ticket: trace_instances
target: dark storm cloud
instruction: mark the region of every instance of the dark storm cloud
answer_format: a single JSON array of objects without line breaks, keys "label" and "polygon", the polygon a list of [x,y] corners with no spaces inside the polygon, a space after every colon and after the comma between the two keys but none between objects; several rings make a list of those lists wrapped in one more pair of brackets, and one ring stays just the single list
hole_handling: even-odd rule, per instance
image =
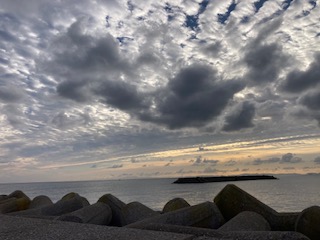
[{"label": "dark storm cloud", "polygon": [[117,108],[121,110],[128,111],[138,110],[144,108],[148,108],[148,104],[147,102],[148,98],[141,93],[138,92],[137,88],[129,83],[121,81],[105,81],[92,91],[97,95],[101,97],[102,101],[113,107]]},{"label": "dark storm cloud", "polygon": [[245,63],[249,69],[248,73],[245,77],[250,80],[254,84],[264,84],[272,82],[278,79],[279,74],[283,68],[287,65],[288,60],[286,55],[282,51],[282,47],[276,43],[268,44],[261,44],[256,42],[250,46],[245,54],[244,59]]},{"label": "dark storm cloud", "polygon": [[244,84],[238,80],[221,81],[217,75],[216,71],[211,68],[213,67],[206,65],[194,64],[182,69],[175,77],[171,79],[166,87],[158,93],[156,100],[157,106],[156,113],[150,113],[140,116],[142,120],[163,124],[171,129],[177,129],[185,127],[197,127],[205,125],[219,115],[233,97],[233,95],[244,88]]},{"label": "dark storm cloud", "polygon": [[119,53],[119,46],[117,42],[110,34],[106,34],[102,37],[96,38],[85,33],[86,31],[87,25],[90,25],[90,21],[86,19],[80,19],[71,25],[65,35],[62,36],[56,40],[54,52],[54,63],[59,65],[62,69],[66,68],[79,71],[98,70],[102,68],[106,69],[110,69],[114,68],[119,69],[123,63]]},{"label": "dark storm cloud", "polygon": [[63,82],[57,86],[57,92],[60,96],[71,99],[78,102],[87,102],[89,99],[90,101],[90,92],[87,86],[86,82],[82,81],[76,81],[68,80]]},{"label": "dark storm cloud", "polygon": [[[129,84],[115,83],[123,73],[126,75],[131,73],[131,67],[128,61],[121,56],[119,50],[119,43],[112,35],[108,34],[98,37],[88,34],[87,31],[91,24],[90,19],[83,18],[77,21],[70,26],[65,34],[57,38],[53,44],[53,50],[47,61],[42,66],[44,70],[52,74],[56,80],[60,82],[57,87],[57,92],[60,96],[71,99],[78,102],[87,102],[95,95],[102,96],[105,102],[121,109],[128,108],[121,98],[123,94],[127,102],[136,102],[135,89]],[[106,78],[116,80],[112,81],[106,80]]]},{"label": "dark storm cloud", "polygon": [[226,120],[224,127],[223,125],[223,130],[226,131],[237,131],[246,128],[250,128],[254,126],[252,122],[255,114],[255,105],[252,103],[247,101],[245,102],[244,102],[235,109],[231,114],[226,117],[225,122]]},{"label": "dark storm cloud", "polygon": [[314,159],[314,163],[319,164],[320,164],[320,156],[319,156]]},{"label": "dark storm cloud", "polygon": [[282,17],[277,17],[266,23],[261,24],[259,32],[256,38],[254,39],[247,45],[243,60],[248,67],[248,71],[244,78],[248,79],[253,85],[259,85],[266,84],[276,81],[282,69],[288,65],[289,57],[282,51],[282,46],[276,43],[266,43],[266,40],[278,29],[279,29],[283,21]]},{"label": "dark storm cloud", "polygon": [[[320,110],[320,91],[315,91],[317,92],[312,91],[304,95],[299,101],[302,105],[306,106],[308,109],[313,110]],[[320,80],[320,75],[319,78]]]},{"label": "dark storm cloud", "polygon": [[283,90],[287,92],[295,93],[299,93],[307,89],[309,89],[316,86],[320,83],[320,54],[319,52],[314,55],[314,60],[305,71],[298,70],[294,70],[289,73],[280,87]]}]

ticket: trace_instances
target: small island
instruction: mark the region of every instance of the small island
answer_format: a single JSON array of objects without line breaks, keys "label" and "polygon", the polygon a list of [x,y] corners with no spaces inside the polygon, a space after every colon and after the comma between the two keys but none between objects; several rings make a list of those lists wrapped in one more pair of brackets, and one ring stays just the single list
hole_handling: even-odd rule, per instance
[{"label": "small island", "polygon": [[220,182],[239,181],[258,180],[275,180],[279,179],[275,177],[270,175],[241,175],[239,176],[224,176],[204,177],[193,177],[179,178],[175,181],[173,183],[181,184],[194,183],[201,183]]}]

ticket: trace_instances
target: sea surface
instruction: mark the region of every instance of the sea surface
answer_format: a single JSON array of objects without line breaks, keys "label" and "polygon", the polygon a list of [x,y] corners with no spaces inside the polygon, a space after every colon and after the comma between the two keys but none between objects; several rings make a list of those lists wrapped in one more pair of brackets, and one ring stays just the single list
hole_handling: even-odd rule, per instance
[{"label": "sea surface", "polygon": [[138,201],[155,210],[162,210],[163,206],[170,200],[177,197],[183,198],[192,205],[207,201],[213,201],[214,197],[229,183],[235,184],[269,206],[280,212],[286,212],[301,211],[306,208],[315,205],[320,206],[320,174],[313,175],[278,175],[279,180],[264,180],[214,183],[192,184],[171,184],[176,179],[150,179],[116,180],[86,181],[68,182],[55,182],[33,183],[10,183],[0,184],[0,194],[9,194],[15,190],[21,190],[27,194],[31,199],[39,195],[47,195],[54,203],[66,194],[70,192],[76,192],[87,198],[90,203],[95,203],[103,194],[110,193],[126,203],[134,201]]}]

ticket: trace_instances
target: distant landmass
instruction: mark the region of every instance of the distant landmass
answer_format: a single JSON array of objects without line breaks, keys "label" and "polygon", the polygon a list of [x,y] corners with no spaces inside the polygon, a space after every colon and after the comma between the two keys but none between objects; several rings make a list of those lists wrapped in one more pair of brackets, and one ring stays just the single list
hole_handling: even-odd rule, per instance
[{"label": "distant landmass", "polygon": [[270,175],[242,175],[240,176],[226,176],[206,177],[194,177],[178,178],[176,181],[172,182],[178,184],[195,183],[202,183],[219,182],[238,181],[258,180],[275,180],[279,179],[275,177]]}]

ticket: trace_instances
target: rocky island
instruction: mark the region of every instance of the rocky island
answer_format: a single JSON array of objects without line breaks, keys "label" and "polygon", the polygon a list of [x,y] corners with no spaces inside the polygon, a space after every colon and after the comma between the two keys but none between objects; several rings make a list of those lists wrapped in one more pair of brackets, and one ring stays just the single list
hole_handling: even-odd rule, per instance
[{"label": "rocky island", "polygon": [[237,181],[259,180],[277,180],[278,178],[268,175],[243,175],[239,176],[224,176],[204,177],[193,177],[179,178],[175,181],[173,183],[181,184],[192,183],[201,183],[218,182]]}]

